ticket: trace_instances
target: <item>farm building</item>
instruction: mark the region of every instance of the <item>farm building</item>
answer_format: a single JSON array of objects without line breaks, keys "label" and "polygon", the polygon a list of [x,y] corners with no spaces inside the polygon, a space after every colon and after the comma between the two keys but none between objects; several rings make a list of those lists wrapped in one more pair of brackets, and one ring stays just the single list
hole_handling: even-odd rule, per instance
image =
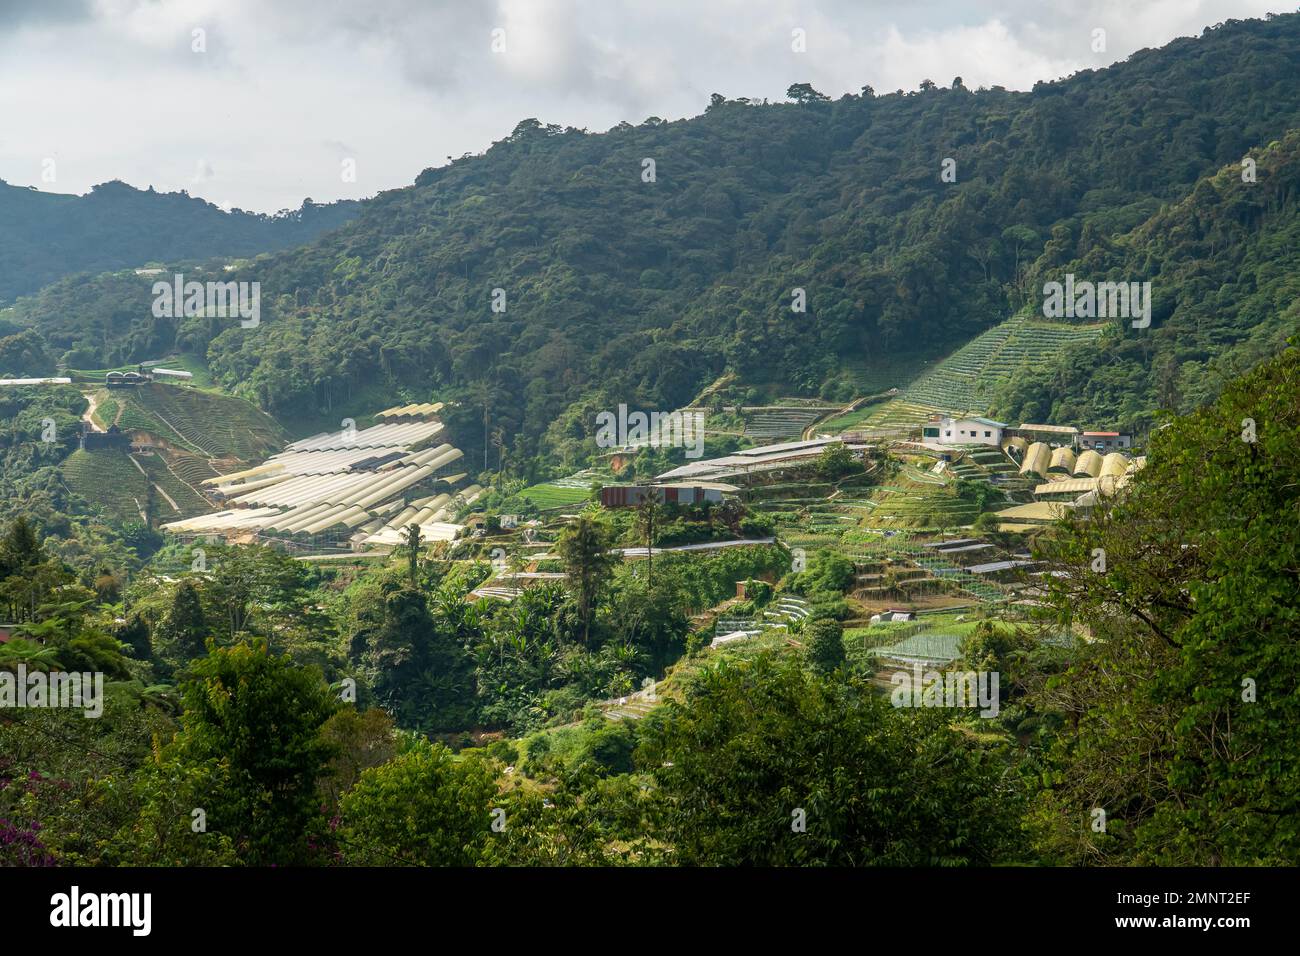
[{"label": "farm building", "polygon": [[1018,428],[1012,430],[1014,434],[1030,441],[1041,441],[1049,443],[1074,444],[1079,431],[1076,427],[1041,424],[1022,423]]},{"label": "farm building", "polygon": [[1111,452],[1103,458],[1100,477],[1118,477],[1127,473],[1130,463],[1126,456],[1118,452]]},{"label": "farm building", "polygon": [[116,425],[110,425],[106,432],[90,431],[84,424],[79,443],[80,450],[91,451],[103,449],[130,450],[132,442],[129,434],[120,430]]},{"label": "farm building", "polygon": [[1014,458],[1018,459],[1022,461],[1030,443],[1027,439],[1021,436],[1012,436],[1004,439],[1002,446],[1003,451]]},{"label": "farm building", "polygon": [[134,387],[151,380],[148,376],[139,372],[131,371],[126,372],[112,371],[105,374],[105,387],[112,388]]},{"label": "farm building", "polygon": [[463,480],[463,452],[448,444],[431,444],[444,428],[439,421],[403,420],[360,430],[325,433],[295,442],[257,467],[204,480],[212,494],[232,506],[220,512],[165,524],[164,530],[181,535],[253,535],[266,542],[294,551],[338,550],[401,543],[408,525],[417,524],[427,540],[451,540],[462,530],[450,520],[483,491],[477,486],[456,490]]},{"label": "farm building", "polygon": [[1070,507],[1068,503],[1060,502],[1041,501],[1028,504],[1017,505],[995,513],[1001,521],[1032,525],[1049,524],[1058,520],[1069,513]]},{"label": "farm building", "polygon": [[[1129,459],[1121,453],[1112,453],[1102,458],[1098,476],[1084,475],[1062,480],[1054,480],[1039,484],[1034,489],[1035,498],[1058,501],[1072,501],[1086,495],[1109,497],[1127,485],[1136,471],[1145,465],[1146,458]],[[1090,467],[1094,462],[1085,463]]]},{"label": "farm building", "polygon": [[0,378],[0,386],[56,385],[67,384],[71,384],[71,379],[66,377],[45,377],[41,378]]},{"label": "farm building", "polygon": [[1084,431],[1077,436],[1076,447],[1102,453],[1131,448],[1131,435],[1123,433],[1108,431]]},{"label": "farm building", "polygon": [[878,624],[884,622],[908,622],[916,620],[916,615],[914,611],[910,610],[887,609],[879,613],[872,615],[869,620],[869,624]]},{"label": "farm building", "polygon": [[1006,424],[980,417],[957,418],[943,417],[936,422],[930,422],[923,426],[922,433],[923,439],[946,445],[962,445],[979,444],[1000,447]]},{"label": "farm building", "polygon": [[445,404],[437,401],[436,403],[419,403],[393,407],[376,413],[374,417],[379,420],[390,422],[394,421],[423,420],[440,412]]},{"label": "farm building", "polygon": [[856,454],[863,454],[869,446],[835,437],[769,445],[740,450],[724,457],[692,462],[656,476],[655,482],[686,481],[701,485],[713,484],[719,480],[744,477],[756,472],[772,471],[808,463],[819,456],[828,446],[842,444]]},{"label": "farm building", "polygon": [[1066,480],[1045,482],[1037,485],[1034,489],[1035,497],[1040,499],[1063,500],[1072,500],[1080,495],[1096,490],[1099,479],[1088,477],[1083,478],[1071,478]]},{"label": "farm building", "polygon": [[601,505],[610,508],[637,507],[646,497],[653,496],[661,504],[696,505],[708,503],[718,503],[722,501],[722,491],[717,487],[686,484],[667,484],[651,486],[604,486],[601,490]]},{"label": "farm building", "polygon": [[1071,475],[1075,466],[1075,454],[1069,447],[1058,447],[1052,451],[1048,472],[1065,475]]},{"label": "farm building", "polygon": [[164,368],[156,366],[150,369],[150,373],[154,379],[160,378],[177,380],[187,382],[193,380],[193,374],[187,371]]}]

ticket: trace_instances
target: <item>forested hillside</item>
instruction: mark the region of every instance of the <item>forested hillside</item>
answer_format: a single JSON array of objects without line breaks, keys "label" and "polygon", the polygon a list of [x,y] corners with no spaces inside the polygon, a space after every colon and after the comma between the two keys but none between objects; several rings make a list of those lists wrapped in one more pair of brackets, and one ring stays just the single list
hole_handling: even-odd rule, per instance
[{"label": "forested hillside", "polygon": [[1213,399],[1225,383],[1283,348],[1287,337],[1300,329],[1300,129],[1256,153],[1255,182],[1243,182],[1241,164],[1235,163],[1200,181],[1186,198],[1165,208],[1128,234],[1110,238],[1061,226],[1033,269],[1034,288],[1068,273],[1118,281],[1141,277],[1152,282],[1153,327],[1135,330],[1129,322],[1117,322],[1101,363],[1094,347],[1078,348],[1050,373],[1021,377],[1008,384],[995,411],[1018,421],[1110,421],[1128,428],[1152,421],[1156,408],[1187,412]]},{"label": "forested hillside", "polygon": [[[122,362],[152,356],[175,340],[203,352],[219,380],[282,417],[334,414],[360,391],[473,399],[467,421],[480,433],[484,405],[516,461],[553,443],[591,431],[590,409],[626,402],[647,409],[676,407],[728,370],[744,385],[844,400],[854,395],[844,370],[850,362],[939,356],[1016,311],[1039,309],[1043,277],[1071,268],[1155,281],[1157,314],[1146,338],[1125,337],[1103,384],[1094,390],[1095,350],[1055,377],[1002,398],[1006,409],[1049,408],[1067,388],[1069,412],[1137,416],[1163,397],[1201,400],[1213,394],[1199,368],[1238,343],[1276,301],[1258,295],[1265,285],[1282,295],[1285,279],[1253,274],[1252,263],[1286,238],[1295,214],[1291,145],[1269,146],[1300,126],[1300,14],[1233,23],[1028,92],[967,89],[959,80],[881,96],[868,89],[832,102],[807,86],[792,87],[790,104],[761,104],[715,96],[704,115],[670,124],[655,118],[596,134],[526,120],[487,153],[424,172],[413,185],[368,200],[359,219],[312,245],[258,260],[233,276],[262,284],[262,322],[255,330],[212,318],[162,324],[147,313],[104,320],[107,304],[86,309],[85,327],[69,322],[76,292],[12,311],[10,319],[48,330],[58,345]],[[1253,194],[1226,181],[1248,153],[1260,162]],[[1230,359],[1243,363],[1278,345],[1272,335]],[[807,312],[792,311],[794,289],[807,290]],[[1211,287],[1216,331],[1203,327]],[[955,183],[941,178],[945,158],[955,160]]]},{"label": "forested hillside", "polygon": [[[78,200],[0,188],[0,277],[41,283],[0,311],[0,375],[63,374],[0,387],[0,692],[0,866],[861,866],[940,867],[1052,868],[1173,866],[1215,868],[1164,902],[1206,913],[1253,885],[1222,885],[1223,869],[1300,863],[1300,508],[1300,14],[1224,24],[1109,67],[1017,92],[926,82],[916,91],[829,97],[795,83],[782,104],[714,97],[700,116],[587,132],[524,118],[504,140],[367,201],[276,217],[227,216],[188,196],[153,197],[114,183]],[[255,321],[216,316],[210,287],[156,316],[148,258],[197,282],[257,285]],[[709,426],[669,449],[596,430],[598,412],[674,411],[689,402]],[[1146,305],[1118,314],[1044,312],[1048,284],[1149,284]],[[57,697],[77,671],[96,676],[97,694]],[[1069,924],[1112,919],[1108,889]],[[981,908],[1025,911],[1037,901],[1011,891]],[[28,270],[22,229],[47,230]]]},{"label": "forested hillside", "polygon": [[271,216],[240,211],[225,213],[212,204],[184,193],[157,193],[153,189],[139,190],[117,181],[99,185],[83,196],[46,192],[0,182],[0,305],[73,273],[109,271],[157,260],[173,261],[221,256],[245,256],[300,245],[354,217],[357,205],[353,200],[320,205],[307,200],[298,210],[286,210]]}]

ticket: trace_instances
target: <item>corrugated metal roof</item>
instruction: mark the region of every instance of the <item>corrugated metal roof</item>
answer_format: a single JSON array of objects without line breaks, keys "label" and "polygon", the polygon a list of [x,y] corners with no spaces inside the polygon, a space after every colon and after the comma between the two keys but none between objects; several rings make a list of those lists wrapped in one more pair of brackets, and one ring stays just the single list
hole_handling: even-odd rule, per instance
[{"label": "corrugated metal roof", "polygon": [[314,451],[359,448],[376,448],[386,446],[412,446],[441,432],[444,427],[440,422],[426,422],[403,422],[379,424],[353,433],[339,431],[322,433],[290,444],[286,451]]},{"label": "corrugated metal roof", "polygon": [[997,518],[1005,520],[1033,520],[1048,521],[1057,519],[1068,512],[1068,505],[1058,502],[1036,502],[1016,506],[997,512]]},{"label": "corrugated metal roof", "polygon": [[262,464],[245,470],[202,480],[202,484],[208,486],[232,483],[254,477],[281,472],[284,468],[281,464],[269,460]]},{"label": "corrugated metal roof", "polygon": [[974,574],[987,574],[1016,568],[1034,564],[1036,562],[1028,560],[1005,560],[1001,561],[969,566],[966,570]]},{"label": "corrugated metal roof", "polygon": [[1078,429],[1073,426],[1041,425],[1037,424],[1022,423],[1018,429],[1022,431],[1033,431],[1047,433],[1068,434],[1073,435],[1078,433]]},{"label": "corrugated metal roof", "polygon": [[1098,479],[1087,477],[1085,478],[1075,478],[1054,482],[1049,482],[1037,485],[1034,490],[1034,495],[1059,494],[1080,494],[1095,489]]}]

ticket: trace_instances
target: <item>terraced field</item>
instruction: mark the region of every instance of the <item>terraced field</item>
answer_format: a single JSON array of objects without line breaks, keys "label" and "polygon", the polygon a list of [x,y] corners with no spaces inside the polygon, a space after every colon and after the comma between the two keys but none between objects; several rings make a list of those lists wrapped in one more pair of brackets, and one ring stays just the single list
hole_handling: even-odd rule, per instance
[{"label": "terraced field", "polygon": [[284,432],[274,420],[243,400],[194,389],[156,383],[116,391],[114,397],[123,405],[118,424],[121,428],[146,430],[169,442],[209,457],[233,456],[248,461],[260,459],[280,449],[286,439]]},{"label": "terraced field", "polygon": [[[169,468],[165,460],[160,455],[135,455],[135,459],[159,488],[165,492],[167,497],[160,500],[155,499],[155,507],[159,514],[169,515],[169,520],[201,514],[212,510],[212,505],[191,487],[177,477]],[[167,499],[175,503],[176,509],[172,508]]]},{"label": "terraced field", "polygon": [[101,510],[107,517],[122,522],[141,521],[140,512],[148,496],[148,481],[125,452],[113,450],[79,451],[73,452],[60,466],[65,483],[70,490]]},{"label": "terraced field", "polygon": [[902,389],[927,369],[926,360],[918,358],[878,361],[863,359],[846,361],[841,366],[845,378],[852,382],[858,393],[863,395],[876,394],[896,387]]},{"label": "terraced field", "polygon": [[1024,316],[1016,316],[983,333],[916,380],[903,391],[902,399],[911,403],[949,412],[985,412],[997,384],[1017,374],[1022,374],[1057,360],[1072,346],[1096,340],[1109,325],[1105,324],[1079,325],[1042,321]]},{"label": "terraced field", "polygon": [[172,457],[170,464],[172,471],[181,479],[197,487],[206,479],[215,477],[219,474],[211,465],[207,459],[192,454],[177,454]]},{"label": "terraced field", "polygon": [[[920,587],[923,592],[936,586],[955,593],[964,593],[983,603],[999,603],[1007,600],[1008,594],[994,582],[969,572],[948,558],[916,543],[908,531],[898,531],[889,536],[866,533],[845,535],[840,551],[860,564],[880,566],[880,562],[911,564],[915,569],[901,574],[899,580],[906,580],[913,588]],[[872,589],[868,588],[858,592],[864,596]],[[877,599],[884,598],[883,592]]]},{"label": "terraced field", "polygon": [[964,459],[976,465],[987,473],[1002,475],[1013,475],[1018,473],[1018,467],[999,449],[991,449],[985,450],[979,450],[968,453]]},{"label": "terraced field", "polygon": [[916,428],[925,422],[940,409],[901,398],[897,398],[873,407],[866,418],[853,427],[865,429]]},{"label": "terraced field", "polygon": [[176,433],[158,418],[148,412],[130,397],[126,396],[119,392],[116,399],[118,407],[114,422],[123,431],[145,431],[179,444],[186,444],[181,436]]},{"label": "terraced field", "polygon": [[[938,530],[971,524],[979,514],[978,506],[956,496],[949,483],[942,478],[918,470],[911,466],[904,466],[893,480],[895,484],[878,486],[866,501],[855,503],[860,507],[851,512],[863,516],[863,527]],[[950,469],[960,477],[987,477],[987,473],[969,465],[969,475],[961,475],[958,465]]]},{"label": "terraced field", "polygon": [[107,389],[101,389],[94,395],[95,405],[94,420],[105,430],[116,421],[120,405]]},{"label": "terraced field", "polygon": [[745,419],[744,437],[763,440],[773,440],[799,436],[805,428],[827,413],[827,408],[805,407],[781,408],[743,408]]},{"label": "terraced field", "polygon": [[562,484],[558,482],[545,482],[525,489],[519,493],[519,497],[529,499],[540,511],[568,507],[587,502],[590,498],[590,488]]},{"label": "terraced field", "polygon": [[855,430],[865,425],[890,399],[878,398],[848,413],[832,417],[818,424],[815,429],[815,434],[824,435],[833,435]]}]

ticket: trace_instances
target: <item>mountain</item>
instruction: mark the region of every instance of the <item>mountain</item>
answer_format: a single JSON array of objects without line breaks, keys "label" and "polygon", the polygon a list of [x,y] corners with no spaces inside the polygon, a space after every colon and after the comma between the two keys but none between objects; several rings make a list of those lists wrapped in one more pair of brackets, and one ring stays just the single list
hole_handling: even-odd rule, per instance
[{"label": "mountain", "polygon": [[267,216],[237,210],[227,213],[212,204],[184,193],[161,193],[137,189],[118,181],[98,185],[84,196],[50,193],[0,182],[0,303],[5,303],[73,273],[109,271],[165,259],[169,261],[244,256],[301,245],[355,217],[358,204],[352,200],[320,205],[306,200],[301,208]]},{"label": "mountain", "polygon": [[[1018,92],[923,84],[920,91],[823,97],[805,84],[790,88],[791,103],[769,104],[715,97],[703,115],[672,123],[653,118],[598,134],[525,120],[486,153],[421,173],[414,184],[367,200],[358,219],[306,246],[264,257],[231,274],[262,285],[262,321],[255,330],[207,317],[162,325],[139,306],[106,325],[103,303],[70,320],[68,307],[18,305],[8,319],[58,334],[58,347],[143,359],[172,337],[205,354],[217,379],[280,417],[351,413],[359,397],[461,397],[465,432],[501,429],[512,460],[590,446],[595,410],[623,404],[647,410],[676,408],[729,371],[732,394],[753,399],[793,393],[846,401],[856,392],[847,367],[865,361],[887,366],[941,356],[1014,313],[1040,310],[1042,277],[1069,264],[1156,282],[1157,316],[1144,339],[1120,332],[1071,358],[1074,371],[1043,369],[1035,378],[1071,395],[1031,385],[999,397],[1001,406],[1144,415],[1159,397],[1161,370],[1209,362],[1288,302],[1251,299],[1269,268],[1265,258],[1295,225],[1295,191],[1273,188],[1291,175],[1288,131],[1300,128],[1300,14],[1230,22],[1110,66]],[[1221,281],[1213,291],[1217,331],[1204,329],[1205,302],[1173,286],[1203,272]],[[1111,354],[1143,383],[1121,401],[1118,380],[1090,399],[1093,376],[1110,375]],[[1248,153],[1259,158],[1261,190],[1238,197],[1226,179]],[[1223,191],[1212,234],[1177,227],[1197,220]],[[1233,361],[1278,347],[1272,334]],[[1165,329],[1185,329],[1202,319],[1197,343]],[[1258,276],[1232,282],[1234,270],[1247,263]],[[1210,391],[1200,383],[1185,394],[1203,400]]]},{"label": "mountain", "polygon": [[1013,420],[1110,421],[1129,429],[1153,422],[1156,408],[1187,413],[1212,401],[1225,384],[1286,347],[1286,339],[1300,331],[1300,130],[1293,130],[1254,154],[1254,181],[1245,181],[1241,164],[1236,162],[1202,180],[1183,199],[1164,208],[1129,233],[1111,237],[1064,231],[1033,267],[1030,283],[1034,288],[1067,274],[1114,281],[1146,280],[1152,282],[1152,328],[1141,329],[1119,321],[1100,348],[1073,348],[1055,368],[1010,379],[995,400],[994,412]]}]

